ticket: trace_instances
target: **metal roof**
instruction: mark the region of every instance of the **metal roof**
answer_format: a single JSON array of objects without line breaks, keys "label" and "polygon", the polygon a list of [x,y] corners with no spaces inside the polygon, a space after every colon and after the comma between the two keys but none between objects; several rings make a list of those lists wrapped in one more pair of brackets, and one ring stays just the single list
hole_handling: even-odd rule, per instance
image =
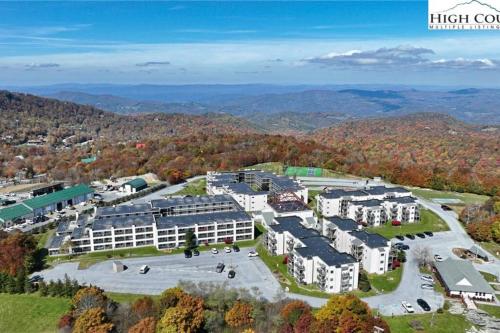
[{"label": "metal roof", "polygon": [[97,231],[111,229],[112,227],[116,229],[125,228],[129,228],[133,226],[139,227],[144,226],[149,226],[155,223],[153,215],[136,215],[134,216],[125,216],[113,217],[101,219],[94,220],[91,227],[93,231]]},{"label": "metal roof", "polygon": [[152,213],[157,210],[152,209],[151,204],[135,204],[131,205],[121,205],[113,207],[101,207],[97,208],[95,219],[104,218],[108,216],[115,216],[131,214],[145,214]]},{"label": "metal roof", "polygon": [[157,229],[167,229],[172,228],[175,226],[193,226],[196,224],[201,225],[217,223],[226,223],[234,221],[238,222],[251,221],[252,217],[245,212],[241,211],[230,211],[228,212],[218,212],[201,214],[189,215],[168,216],[164,216],[156,217]]},{"label": "metal roof", "polygon": [[295,248],[296,252],[303,257],[317,257],[327,265],[330,266],[340,267],[342,265],[348,264],[356,262],[355,258],[348,254],[343,252],[339,252],[335,249],[329,244],[329,240],[323,237],[316,237],[314,238],[309,238],[301,240],[305,246],[303,247]]},{"label": "metal roof", "polygon": [[333,224],[339,228],[340,230],[347,231],[357,230],[359,228],[359,224],[355,221],[351,219],[347,218],[343,218],[336,216],[335,217],[325,218],[325,220]]},{"label": "metal roof", "polygon": [[369,233],[363,230],[355,230],[350,232],[350,234],[361,241],[367,246],[370,248],[377,248],[390,246],[388,244],[389,240],[382,236],[378,234],[375,234]]},{"label": "metal roof", "polygon": [[93,189],[84,184],[80,184],[66,189],[48,194],[35,197],[36,198],[29,199],[23,202],[24,204],[32,209],[42,208],[59,202],[69,200],[81,196],[89,194],[94,192]]},{"label": "metal roof", "polygon": [[494,294],[492,287],[488,284],[481,274],[474,268],[471,262],[464,260],[457,260],[449,258],[441,262],[436,262],[435,266],[448,290],[452,291],[475,292],[479,292],[491,294]]},{"label": "metal roof", "polygon": [[180,198],[178,197],[172,197],[165,199],[151,200],[151,207],[156,208],[165,209],[170,207],[192,205],[199,205],[221,203],[225,203],[230,202],[235,204],[237,209],[239,206],[236,202],[230,195],[225,194],[223,195],[213,195],[196,196],[192,197],[188,196]]},{"label": "metal roof", "polygon": [[142,187],[147,186],[147,185],[146,181],[142,178],[135,178],[123,184],[123,186],[125,185],[129,185],[133,188],[137,188],[135,189]]},{"label": "metal roof", "polygon": [[1,209],[0,212],[0,222],[4,222],[14,220],[30,214],[32,213],[32,209],[21,203],[16,205]]},{"label": "metal roof", "polygon": [[53,248],[60,248],[62,245],[65,238],[65,236],[54,236],[50,241],[48,248],[50,249]]}]

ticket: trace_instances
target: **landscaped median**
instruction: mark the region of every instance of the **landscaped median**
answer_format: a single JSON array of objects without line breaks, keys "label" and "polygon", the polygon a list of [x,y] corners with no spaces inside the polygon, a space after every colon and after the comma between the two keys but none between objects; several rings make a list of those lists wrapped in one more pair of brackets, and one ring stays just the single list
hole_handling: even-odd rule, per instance
[{"label": "landscaped median", "polygon": [[377,233],[389,239],[393,238],[397,235],[413,234],[420,233],[427,231],[437,232],[450,230],[445,221],[443,220],[436,214],[430,210],[426,209],[420,209],[420,221],[413,223],[404,223],[399,226],[394,226],[389,223],[378,227],[374,227],[366,228],[366,230],[373,233]]},{"label": "landscaped median", "polygon": [[[285,256],[271,256],[261,243],[258,245],[257,250],[262,261],[264,262],[277,278],[283,288],[288,288],[289,292],[299,294],[316,297],[327,298],[331,297],[331,294],[322,291],[313,285],[298,285],[294,278],[290,276],[287,270],[287,266],[284,262]],[[372,274],[368,275],[368,279],[372,288],[370,291],[364,292],[360,290],[356,290],[350,293],[354,294],[360,298],[365,297],[374,296],[378,294],[391,292],[397,288],[401,280],[403,268],[402,267],[382,275],[378,275]]]}]

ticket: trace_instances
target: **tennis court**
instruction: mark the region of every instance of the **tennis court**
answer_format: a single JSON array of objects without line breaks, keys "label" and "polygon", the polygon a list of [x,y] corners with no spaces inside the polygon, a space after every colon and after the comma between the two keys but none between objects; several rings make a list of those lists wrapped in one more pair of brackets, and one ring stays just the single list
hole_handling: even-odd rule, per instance
[{"label": "tennis court", "polygon": [[299,167],[291,166],[286,168],[285,175],[289,176],[308,177],[318,177],[322,176],[322,170],[321,168],[309,167]]}]

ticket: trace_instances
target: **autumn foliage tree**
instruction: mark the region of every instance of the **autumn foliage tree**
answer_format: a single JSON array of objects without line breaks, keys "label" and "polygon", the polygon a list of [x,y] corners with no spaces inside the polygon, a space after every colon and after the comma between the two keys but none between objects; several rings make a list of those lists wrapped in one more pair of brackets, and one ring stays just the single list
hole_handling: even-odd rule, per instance
[{"label": "autumn foliage tree", "polygon": [[243,327],[251,325],[254,321],[252,314],[252,310],[253,310],[251,305],[247,303],[238,301],[233,306],[225,315],[225,321],[230,327],[237,328]]},{"label": "autumn foliage tree", "polygon": [[184,333],[193,333],[199,331],[203,325],[204,317],[204,302],[202,298],[189,295],[190,294],[184,294],[179,300],[176,306],[168,308],[166,310],[159,322],[159,333],[166,333],[175,332]]},{"label": "autumn foliage tree", "polygon": [[294,326],[299,319],[303,314],[311,312],[311,307],[302,301],[296,300],[288,303],[281,309],[280,314],[283,320],[290,325]]},{"label": "autumn foliage tree", "polygon": [[153,299],[147,296],[136,300],[132,305],[131,309],[132,313],[138,317],[140,319],[146,318],[147,317],[151,317],[155,315],[157,311],[156,310],[156,306]]},{"label": "autumn foliage tree", "polygon": [[26,271],[26,264],[31,261],[31,257],[36,249],[36,243],[32,235],[21,233],[14,233],[5,238],[0,241],[0,271],[15,277],[21,270]]},{"label": "autumn foliage tree", "polygon": [[98,308],[106,309],[108,303],[108,299],[103,290],[99,288],[94,286],[90,286],[79,290],[72,299],[71,304],[74,311],[78,314],[84,312],[89,309]]},{"label": "autumn foliage tree", "polygon": [[156,331],[157,320],[153,317],[146,317],[133,326],[128,330],[128,333],[155,333]]},{"label": "autumn foliage tree", "polygon": [[106,333],[111,332],[113,328],[113,324],[108,322],[104,310],[101,308],[91,308],[84,311],[76,320],[73,329],[72,333]]}]

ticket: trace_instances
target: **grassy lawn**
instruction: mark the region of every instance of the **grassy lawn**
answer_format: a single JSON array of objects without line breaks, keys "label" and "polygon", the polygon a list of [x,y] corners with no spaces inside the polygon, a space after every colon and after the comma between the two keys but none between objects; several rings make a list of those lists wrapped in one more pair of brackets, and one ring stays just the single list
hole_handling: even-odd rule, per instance
[{"label": "grassy lawn", "polygon": [[393,226],[389,223],[379,227],[371,227],[366,229],[371,232],[377,233],[389,239],[390,239],[397,235],[403,235],[409,233],[413,234],[426,231],[431,231],[436,232],[441,231],[445,231],[449,230],[447,224],[437,215],[431,211],[426,209],[420,209],[420,222],[414,223],[407,223],[402,225],[398,227]]},{"label": "grassy lawn", "polygon": [[463,193],[443,191],[434,190],[430,189],[418,188],[411,187],[410,189],[415,195],[423,198],[428,200],[437,199],[456,199],[460,201],[465,204],[482,204],[490,198],[488,196],[469,193]]},{"label": "grassy lawn", "polygon": [[497,282],[497,279],[495,275],[485,272],[481,271],[480,271],[479,272],[484,278],[487,282]]},{"label": "grassy lawn", "polygon": [[478,308],[488,313],[492,316],[496,318],[500,318],[500,307],[498,306],[483,304],[477,304]]},{"label": "grassy lawn", "polygon": [[206,178],[205,180],[204,178],[199,180],[188,183],[184,188],[177,192],[172,195],[189,195],[193,196],[200,195],[206,195]]},{"label": "grassy lawn", "polygon": [[55,233],[55,229],[51,229],[43,233],[37,234],[34,235],[34,236],[37,242],[37,248],[39,249],[44,248],[45,245],[48,239]]},{"label": "grassy lawn", "polygon": [[[452,333],[465,332],[472,325],[461,315],[454,315],[445,312],[441,314],[436,313],[432,319],[433,314],[406,315],[402,316],[396,316],[392,317],[388,316],[384,318],[390,326],[391,332],[402,333],[424,332],[427,333]],[[410,323],[415,320],[420,322],[425,329],[422,331],[415,331],[410,325]]]},{"label": "grassy lawn", "polygon": [[264,171],[273,172],[280,175],[283,175],[283,164],[280,162],[266,162],[268,163],[263,163],[254,165],[252,166],[246,167],[243,169],[256,169]]},{"label": "grassy lawn", "polygon": [[310,208],[315,212],[318,217],[319,215],[317,209],[317,201],[315,197],[319,194],[323,192],[324,191],[313,190],[309,190],[308,193],[309,202],[308,203],[309,208]]},{"label": "grassy lawn", "polygon": [[368,278],[372,287],[379,291],[381,293],[385,293],[390,292],[396,289],[400,282],[402,277],[403,267],[397,269],[389,272],[383,275],[369,274]]},{"label": "grassy lawn", "polygon": [[65,298],[45,297],[41,297],[37,295],[18,295],[0,294],[0,332],[11,333],[40,333],[57,332],[56,327],[58,320],[64,313],[68,311],[70,300]]},{"label": "grassy lawn", "polygon": [[500,244],[497,243],[493,241],[489,242],[479,242],[479,243],[482,247],[493,255],[498,258],[500,258]]}]

